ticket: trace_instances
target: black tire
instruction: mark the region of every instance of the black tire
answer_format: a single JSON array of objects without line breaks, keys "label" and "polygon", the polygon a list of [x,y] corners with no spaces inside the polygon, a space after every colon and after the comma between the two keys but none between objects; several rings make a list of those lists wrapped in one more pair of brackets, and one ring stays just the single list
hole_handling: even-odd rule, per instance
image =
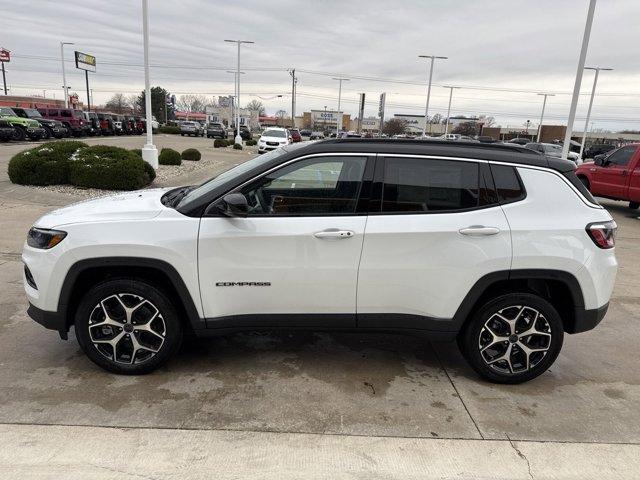
[{"label": "black tire", "polygon": [[[469,364],[480,376],[494,383],[513,384],[525,382],[542,374],[554,363],[562,347],[564,333],[563,324],[557,311],[548,301],[534,294],[518,293],[504,295],[489,301],[475,313],[458,337],[458,343],[462,353]],[[515,313],[515,335],[509,333],[509,324],[495,316],[499,313],[510,319]],[[526,365],[527,357],[520,345],[533,349],[538,348],[546,350],[531,352],[528,357],[532,365]],[[537,319],[535,325],[536,332],[527,336],[522,334],[530,329],[532,315]],[[510,363],[498,359],[508,354]],[[495,331],[505,327],[503,332]],[[497,341],[503,337],[506,341]],[[536,310],[539,315],[535,317]]]},{"label": "black tire", "polygon": [[[105,281],[95,286],[86,293],[79,304],[75,317],[75,331],[78,342],[90,360],[104,369],[114,373],[133,375],[147,374],[162,366],[178,349],[182,341],[183,329],[175,309],[166,293],[144,280],[128,278]],[[105,320],[105,310],[123,328],[106,325],[107,333],[97,325],[91,327],[91,323],[99,323]],[[139,307],[133,307],[133,313],[123,318],[131,320],[125,323],[122,317],[125,311],[120,306],[131,301],[130,308],[140,301]],[[144,325],[144,316],[155,319],[148,322],[155,332],[139,331],[135,327]],[[109,340],[119,338],[116,342],[116,357],[114,361],[114,347],[105,343],[94,343],[101,339]],[[134,336],[143,349],[134,350],[130,336]],[[149,350],[149,346],[158,349],[154,354]],[[143,320],[136,321],[136,316]],[[152,316],[157,311],[159,315]]]},{"label": "black tire", "polygon": [[53,133],[52,131],[49,127],[45,126],[43,128],[44,134],[42,138],[45,140],[49,140],[53,135]]},{"label": "black tire", "polygon": [[629,204],[629,208],[635,210],[639,208],[640,208],[640,202],[630,202]]},{"label": "black tire", "polygon": [[15,141],[24,141],[26,137],[26,131],[20,126],[15,126],[14,129],[14,134],[12,139]]}]

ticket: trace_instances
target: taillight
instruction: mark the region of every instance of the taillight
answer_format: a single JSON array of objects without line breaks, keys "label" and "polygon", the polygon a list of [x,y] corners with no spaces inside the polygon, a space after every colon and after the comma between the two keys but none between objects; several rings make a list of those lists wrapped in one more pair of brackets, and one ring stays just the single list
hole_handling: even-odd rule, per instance
[{"label": "taillight", "polygon": [[617,224],[613,221],[609,221],[605,222],[598,222],[587,224],[586,231],[595,244],[600,248],[605,249],[612,249],[615,245],[615,237],[617,229]]}]

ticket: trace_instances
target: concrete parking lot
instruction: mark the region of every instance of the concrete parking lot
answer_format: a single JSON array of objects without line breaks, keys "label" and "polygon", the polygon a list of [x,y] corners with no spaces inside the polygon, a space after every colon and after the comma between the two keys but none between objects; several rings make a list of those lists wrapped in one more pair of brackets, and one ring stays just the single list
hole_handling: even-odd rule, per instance
[{"label": "concrete parking lot", "polygon": [[[161,371],[142,377],[115,376],[98,368],[83,355],[72,334],[66,343],[28,318],[21,277],[20,253],[27,229],[41,214],[82,197],[10,184],[6,173],[9,157],[27,145],[0,145],[0,418],[0,468],[3,478],[69,472],[68,466],[82,467],[68,478],[86,478],[90,470],[99,478],[178,478],[187,470],[204,478],[221,465],[238,477],[280,478],[277,472],[299,473],[302,479],[329,475],[334,478],[418,478],[440,475],[487,478],[634,478],[640,470],[640,377],[638,347],[640,332],[640,218],[623,203],[601,200],[618,224],[617,254],[620,268],[608,315],[597,330],[565,338],[564,350],[550,371],[530,383],[514,386],[498,386],[481,381],[464,362],[455,345],[401,335],[294,332],[248,333],[185,343],[180,353]],[[157,136],[157,145],[183,149],[193,145],[215,161],[215,168],[170,180],[171,185],[196,183],[251,157],[244,151],[214,150],[210,139]],[[145,141],[141,136],[87,140],[137,149]]]}]

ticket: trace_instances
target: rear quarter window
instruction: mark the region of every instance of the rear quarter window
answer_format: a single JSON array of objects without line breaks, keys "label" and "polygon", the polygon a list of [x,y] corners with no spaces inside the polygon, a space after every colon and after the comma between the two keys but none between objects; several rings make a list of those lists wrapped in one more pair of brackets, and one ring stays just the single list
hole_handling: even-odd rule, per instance
[{"label": "rear quarter window", "polygon": [[491,170],[499,203],[502,204],[510,203],[522,200],[526,197],[526,191],[521,179],[517,172],[516,168],[511,166],[491,164]]},{"label": "rear quarter window", "polygon": [[592,195],[583,183],[576,175],[574,171],[573,171],[563,173],[563,175],[580,193],[587,201],[594,204],[599,205],[597,201]]}]

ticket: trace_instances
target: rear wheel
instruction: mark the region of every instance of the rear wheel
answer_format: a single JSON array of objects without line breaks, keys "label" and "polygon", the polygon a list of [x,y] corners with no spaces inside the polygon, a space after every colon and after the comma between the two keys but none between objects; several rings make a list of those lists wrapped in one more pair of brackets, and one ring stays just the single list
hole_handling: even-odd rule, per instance
[{"label": "rear wheel", "polygon": [[145,281],[133,279],[116,279],[96,285],[82,299],[75,315],[75,331],[79,344],[90,359],[99,366],[111,372],[125,374],[146,374],[162,366],[178,348],[182,339],[182,327],[174,307],[165,293]]},{"label": "rear wheel", "polygon": [[551,304],[539,296],[524,294],[508,294],[489,301],[481,309],[476,312],[459,337],[459,345],[464,356],[474,370],[484,378],[497,383],[515,384],[530,380],[545,372],[553,363],[559,354],[563,343],[564,329],[558,313]]},{"label": "rear wheel", "polygon": [[630,202],[629,204],[629,208],[634,210],[639,208],[640,206],[640,202]]}]

